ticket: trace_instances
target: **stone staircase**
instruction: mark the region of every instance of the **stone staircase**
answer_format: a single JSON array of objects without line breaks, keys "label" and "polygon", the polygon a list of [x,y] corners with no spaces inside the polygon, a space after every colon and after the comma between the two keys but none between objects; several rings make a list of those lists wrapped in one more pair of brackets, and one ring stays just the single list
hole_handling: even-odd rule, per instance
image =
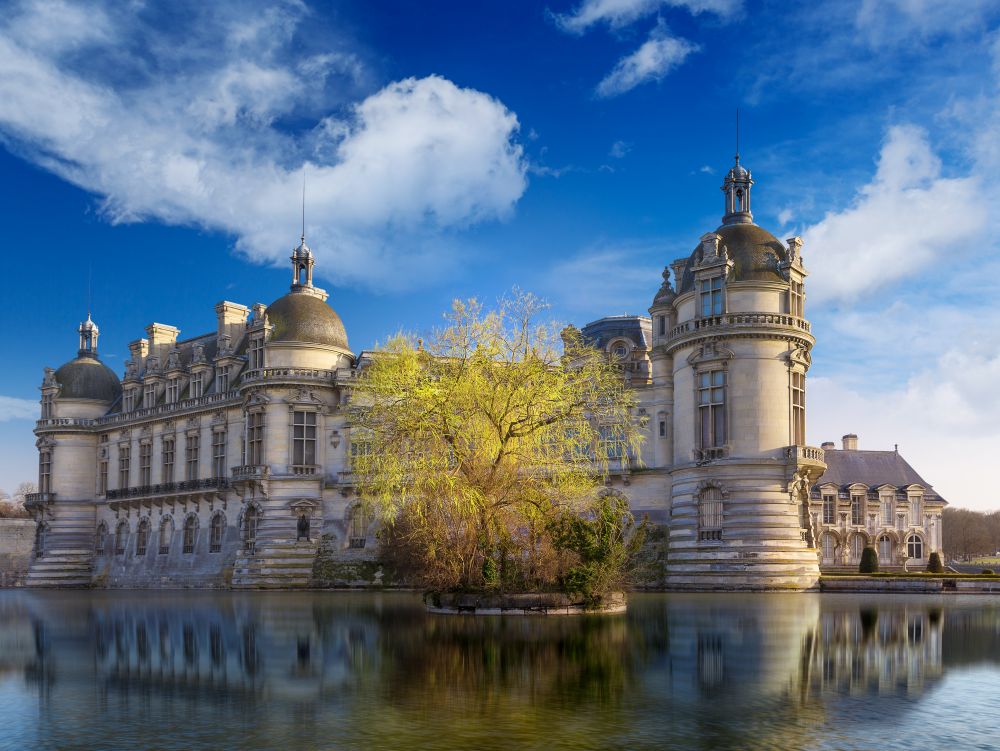
[{"label": "stone staircase", "polygon": [[313,567],[319,543],[312,541],[296,541],[292,539],[278,540],[258,543],[253,554],[243,553],[235,560],[232,584],[234,589],[299,589],[309,587],[312,581]]},{"label": "stone staircase", "polygon": [[92,566],[93,552],[89,549],[71,549],[56,549],[32,560],[29,571],[25,579],[25,586],[30,587],[87,588],[92,585]]}]

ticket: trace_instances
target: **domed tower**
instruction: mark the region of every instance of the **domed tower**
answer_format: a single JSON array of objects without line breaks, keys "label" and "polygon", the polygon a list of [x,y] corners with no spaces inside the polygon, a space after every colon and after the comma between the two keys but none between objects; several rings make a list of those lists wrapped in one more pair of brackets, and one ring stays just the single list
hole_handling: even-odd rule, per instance
[{"label": "domed tower", "polygon": [[689,257],[671,263],[676,289],[671,287],[667,273],[650,310],[654,329],[654,382],[661,410],[669,414],[668,466],[671,478],[667,586],[676,589],[809,589],[818,585],[818,560],[808,514],[808,489],[825,469],[822,450],[805,446],[805,382],[814,340],[803,311],[805,270],[801,258],[801,239],[792,237],[785,244],[754,223],[750,205],[753,178],[737,158],[724,180],[725,210],[721,226],[703,236]]},{"label": "domed tower", "polygon": [[42,385],[41,416],[35,430],[39,455],[38,492],[29,496],[27,504],[38,524],[35,553],[26,582],[28,586],[89,586],[95,528],[98,438],[93,429],[93,419],[105,415],[120,398],[122,389],[117,376],[99,360],[97,350],[99,328],[89,316],[78,328],[79,346],[77,357],[55,370],[46,367]]}]

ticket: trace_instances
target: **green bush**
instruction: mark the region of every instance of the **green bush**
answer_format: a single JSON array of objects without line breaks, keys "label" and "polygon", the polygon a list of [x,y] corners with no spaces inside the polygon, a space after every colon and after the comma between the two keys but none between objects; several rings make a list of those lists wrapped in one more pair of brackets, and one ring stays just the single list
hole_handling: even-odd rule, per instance
[{"label": "green bush", "polygon": [[981,574],[986,575],[994,575],[995,571],[989,568],[985,568],[981,570]]},{"label": "green bush", "polygon": [[927,568],[927,573],[944,573],[944,566],[939,552],[932,552],[930,555]]},{"label": "green bush", "polygon": [[859,573],[866,574],[877,573],[879,570],[879,565],[878,554],[876,550],[873,546],[866,546],[862,552],[859,568]]}]

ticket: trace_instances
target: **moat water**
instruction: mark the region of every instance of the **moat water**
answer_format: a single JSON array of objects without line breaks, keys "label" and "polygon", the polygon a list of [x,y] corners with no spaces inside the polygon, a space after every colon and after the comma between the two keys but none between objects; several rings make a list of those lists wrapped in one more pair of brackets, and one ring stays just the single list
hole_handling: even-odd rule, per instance
[{"label": "moat water", "polygon": [[0,749],[547,749],[907,749],[1000,749],[1000,596],[933,597],[825,595],[633,594],[626,615],[596,617],[483,617],[426,615],[418,595],[403,593],[36,592],[0,591]]}]

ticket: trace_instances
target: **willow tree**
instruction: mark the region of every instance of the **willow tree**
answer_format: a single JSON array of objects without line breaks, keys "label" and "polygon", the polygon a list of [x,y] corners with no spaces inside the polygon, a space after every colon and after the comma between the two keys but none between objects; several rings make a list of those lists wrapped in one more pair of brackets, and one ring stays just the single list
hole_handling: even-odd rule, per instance
[{"label": "willow tree", "polygon": [[382,520],[382,552],[396,568],[413,580],[435,589],[507,588],[524,590],[565,589],[595,596],[622,584],[634,525],[626,500],[603,490],[611,462],[637,460],[642,436],[633,396],[616,365],[583,341],[578,330],[541,320],[545,306],[530,294],[516,293],[488,311],[474,300],[454,302],[445,326],[426,341],[402,334],[388,341],[358,378],[352,410],[353,472],[363,502]]}]

